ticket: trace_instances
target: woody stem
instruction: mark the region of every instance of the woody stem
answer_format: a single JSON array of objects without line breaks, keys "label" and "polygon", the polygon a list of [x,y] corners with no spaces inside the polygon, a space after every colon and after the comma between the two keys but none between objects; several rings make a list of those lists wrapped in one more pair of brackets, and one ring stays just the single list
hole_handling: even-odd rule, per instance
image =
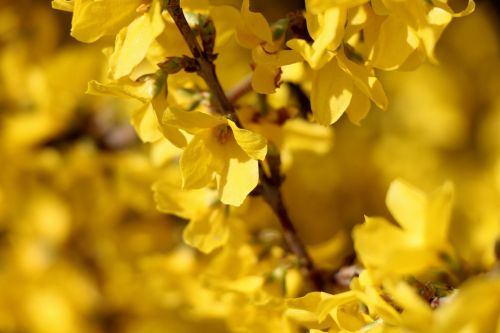
[{"label": "woody stem", "polygon": [[233,106],[225,94],[219,81],[215,71],[215,65],[209,58],[200,45],[186,19],[183,11],[180,5],[180,0],[169,0],[165,6],[168,12],[173,19],[176,25],[186,42],[192,55],[199,65],[199,69],[198,73],[206,83],[212,95],[212,101],[217,111],[231,118],[235,118],[235,111]]},{"label": "woody stem", "polygon": [[[283,231],[284,238],[289,248],[295,255],[298,259],[302,273],[306,278],[310,279],[316,290],[322,290],[324,285],[320,272],[316,269],[315,265],[304,244],[300,238],[289,216],[284,204],[280,189],[282,181],[280,170],[281,162],[279,152],[267,156],[265,162],[268,167],[269,173],[264,172],[263,162],[259,164],[260,181],[263,189],[262,194],[264,199],[270,206],[278,218]],[[180,0],[166,0],[165,7],[177,26],[188,46],[193,57],[199,63],[199,69],[198,73],[207,85],[212,95],[212,100],[217,111],[236,122],[239,126],[240,122],[237,116],[233,105],[224,92],[215,71],[215,65],[204,51],[200,45],[187,21],[183,11],[180,5]],[[246,82],[245,87],[250,86]]]}]

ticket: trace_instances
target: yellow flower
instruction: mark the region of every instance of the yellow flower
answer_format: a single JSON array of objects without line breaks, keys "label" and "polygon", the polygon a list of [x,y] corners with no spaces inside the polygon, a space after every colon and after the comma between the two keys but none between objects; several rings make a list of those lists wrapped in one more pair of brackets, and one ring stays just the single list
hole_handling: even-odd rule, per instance
[{"label": "yellow flower", "polygon": [[370,314],[375,317],[380,318],[383,322],[389,326],[397,326],[401,324],[401,318],[400,314],[394,306],[388,302],[388,300],[383,297],[383,292],[380,281],[372,275],[373,272],[368,269],[364,269],[358,277],[355,277],[351,282],[350,288],[355,293],[357,297],[368,309]]},{"label": "yellow flower", "polygon": [[161,12],[162,8],[159,0],[156,0],[152,2],[148,11],[138,17],[126,27],[120,30],[116,38],[114,51],[111,55],[109,59],[110,74],[115,80],[130,74],[135,67],[143,60],[147,53],[150,46],[157,37],[163,32],[165,25]]},{"label": "yellow flower", "polygon": [[[425,53],[430,60],[435,61],[434,50],[436,44],[443,31],[453,18],[470,14],[475,9],[475,4],[473,0],[469,0],[467,6],[462,12],[455,13],[448,4],[448,0],[442,0],[430,2],[415,0],[401,2],[397,0],[373,0],[372,6],[376,14],[381,16],[388,15],[389,22],[382,24],[380,34],[378,47],[382,48],[382,53],[388,56],[388,62],[394,58],[394,53],[391,57],[388,50],[383,52],[383,44],[390,47],[388,41],[395,37],[398,41],[394,40],[402,52],[399,56],[407,55],[409,51],[418,47]],[[393,37],[388,36],[392,33]],[[418,40],[414,39],[418,36]],[[379,58],[383,62],[382,57]]]},{"label": "yellow flower", "polygon": [[347,19],[347,9],[334,7],[326,9],[324,12],[315,13],[309,13],[310,10],[315,8],[311,8],[311,1],[306,1],[306,7],[307,11],[306,16],[308,32],[314,40],[313,44],[308,44],[307,41],[300,39],[293,39],[287,42],[287,46],[294,50],[298,51],[304,59],[310,65],[312,69],[319,69],[332,59],[341,43],[344,36],[344,30]]},{"label": "yellow flower", "polygon": [[353,123],[358,124],[367,114],[371,106],[370,99],[376,103],[376,105],[383,109],[387,108],[387,98],[380,82],[374,75],[372,70],[366,67],[353,62],[346,57],[341,50],[333,59],[320,69],[314,72],[313,76],[311,96],[311,107],[316,120],[319,123],[326,126],[330,125],[337,121],[345,112]]},{"label": "yellow flower", "polygon": [[312,292],[303,297],[289,300],[286,302],[287,308],[285,315],[293,321],[309,328],[316,329],[322,329],[329,328],[328,332],[357,332],[368,324],[374,321],[368,315],[362,312],[359,299],[357,297],[355,292],[351,291],[347,291],[333,295],[323,292]]},{"label": "yellow flower", "polygon": [[282,50],[281,46],[284,35],[279,38],[275,41],[273,38],[273,33],[265,17],[260,13],[250,11],[250,5],[249,0],[244,0],[241,7],[240,20],[236,26],[236,39],[241,46],[252,49],[252,55],[255,66],[252,81],[252,87],[255,92],[265,94],[272,94],[279,85],[281,72],[280,67],[301,61],[299,54],[293,50]]},{"label": "yellow flower", "polygon": [[259,45],[252,50],[252,57],[256,64],[253,75],[252,82],[252,87],[255,92],[265,94],[271,94],[275,92],[276,88],[280,84],[281,66],[289,65],[301,61],[300,55],[295,50],[282,50],[275,52],[270,52],[265,50],[264,46]]},{"label": "yellow flower", "polygon": [[162,179],[154,184],[153,189],[158,210],[162,212],[175,215],[190,221],[184,230],[183,237],[185,242],[205,253],[210,253],[215,249],[227,243],[230,231],[230,224],[228,211],[225,206],[217,199],[217,194],[211,189],[183,190],[180,186],[180,179],[177,169],[170,167],[165,171]]},{"label": "yellow flower", "polygon": [[225,204],[239,206],[250,192],[256,187],[259,177],[257,160],[263,160],[267,152],[267,145],[265,137],[247,130],[238,128],[234,122],[225,118],[217,117],[200,112],[187,112],[173,109],[169,109],[163,114],[162,125],[173,126],[184,130],[194,135],[181,156],[180,163],[184,189],[197,189],[207,186],[215,179],[217,183],[220,199]]},{"label": "yellow flower", "polygon": [[[166,125],[160,126],[158,119],[162,116],[164,107],[166,108],[165,88],[165,77],[162,75],[150,75],[150,76],[140,82],[135,82],[129,79],[125,78],[115,81],[104,83],[93,81],[89,82],[87,92],[89,94],[104,96],[110,96],[133,99],[139,101],[144,104],[133,113],[131,121],[141,139],[145,142],[153,142],[158,140],[163,136],[173,144],[178,147],[184,147],[187,143],[185,136],[179,129],[172,126]],[[154,108],[159,104],[165,104],[157,110]]]},{"label": "yellow flower", "polygon": [[432,329],[428,332],[436,333],[443,332],[491,333],[496,333],[500,332],[500,278],[498,274],[491,276],[484,276],[475,278],[467,282],[460,287],[456,295],[451,296],[451,299],[441,306],[434,312]]},{"label": "yellow flower", "polygon": [[[94,0],[74,0],[71,35],[80,41],[89,43],[93,42],[106,35],[113,35],[117,33],[125,26],[129,24],[133,19],[139,15],[137,10],[144,0],[131,0],[127,1],[115,0],[96,1]],[[58,9],[63,8],[66,10],[72,9],[66,4],[60,4],[64,1],[53,1],[53,6]]]},{"label": "yellow flower", "polygon": [[273,41],[271,29],[265,17],[260,13],[250,11],[250,5],[249,0],[243,0],[241,7],[240,20],[239,24],[236,27],[236,36],[238,43],[247,48],[253,48],[258,46],[262,43],[267,43],[271,44]]},{"label": "yellow flower", "polygon": [[356,227],[353,232],[356,252],[365,267],[383,272],[399,274],[416,274],[421,273],[425,270],[438,264],[440,255],[447,252],[450,246],[448,240],[448,230],[453,200],[453,186],[448,182],[429,196],[401,180],[396,180],[391,185],[387,194],[386,203],[391,213],[398,222],[399,226],[393,224],[383,218],[375,218],[367,217],[364,224]]}]

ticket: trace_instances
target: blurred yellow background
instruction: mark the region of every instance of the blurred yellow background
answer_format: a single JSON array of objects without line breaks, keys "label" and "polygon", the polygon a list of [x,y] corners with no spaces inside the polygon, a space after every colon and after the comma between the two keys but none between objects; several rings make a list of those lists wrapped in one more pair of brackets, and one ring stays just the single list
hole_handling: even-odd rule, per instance
[{"label": "blurred yellow background", "polygon": [[[219,307],[197,278],[206,260],[181,242],[181,232],[186,222],[157,212],[150,187],[161,175],[161,169],[151,161],[149,147],[139,142],[128,120],[134,106],[117,100],[84,95],[88,81],[102,75],[104,58],[98,45],[81,44],[69,39],[70,17],[66,13],[52,10],[49,1],[5,1],[0,5],[0,332],[72,333],[81,332],[224,332],[226,325],[223,319],[225,309]],[[284,186],[285,200],[300,233],[309,245],[319,244],[333,237],[339,244],[340,261],[353,253],[349,232],[354,224],[362,223],[364,215],[389,217],[384,201],[386,190],[391,180],[401,177],[429,191],[450,178],[458,189],[453,222],[456,228],[470,229],[471,222],[480,219],[500,221],[500,57],[498,4],[482,1],[473,15],[453,22],[443,36],[437,50],[439,65],[427,64],[413,72],[380,73],[391,103],[388,112],[374,111],[357,127],[344,118],[333,126],[335,137],[334,147],[330,154],[316,155],[309,152],[296,152]],[[255,1],[255,9],[263,11],[270,20],[277,19],[290,10],[300,8],[300,2],[273,2]],[[262,212],[257,223],[268,226],[273,222],[270,212]]]}]

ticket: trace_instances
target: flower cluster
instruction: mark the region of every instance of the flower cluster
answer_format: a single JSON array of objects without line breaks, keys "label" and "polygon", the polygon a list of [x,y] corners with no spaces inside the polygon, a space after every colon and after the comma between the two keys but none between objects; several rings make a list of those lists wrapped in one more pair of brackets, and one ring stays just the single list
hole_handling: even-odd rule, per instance
[{"label": "flower cluster", "polygon": [[[475,8],[472,0],[463,11],[455,13],[445,1],[433,3],[417,0],[406,3],[398,1],[306,1],[304,12],[295,12],[271,25],[261,13],[252,11],[248,0],[242,2],[240,10],[226,5],[213,5],[207,1],[189,2],[150,0],[129,2],[124,8],[111,1],[53,1],[53,7],[73,11],[72,36],[83,42],[94,42],[107,36],[115,37],[114,43],[104,50],[110,66],[102,82],[92,81],[89,85],[89,93],[133,98],[143,103],[133,116],[133,122],[140,137],[146,142],[168,141],[182,150],[180,159],[181,187],[184,191],[215,187],[217,194],[215,201],[238,208],[259,183],[259,162],[266,173],[268,141],[272,147],[282,148],[285,124],[302,119],[304,131],[314,133],[315,126],[306,124],[310,119],[322,125],[331,125],[345,112],[354,123],[358,123],[366,116],[372,101],[380,108],[386,109],[387,97],[373,70],[378,69],[388,70],[414,68],[428,56],[432,59],[435,45],[443,30],[453,17],[468,14]],[[280,107],[269,111],[266,106],[258,110],[253,102],[238,104],[236,110],[222,89],[238,82],[237,70],[223,71],[230,66],[251,69],[251,87],[257,94],[280,95],[276,90],[286,91],[287,82],[295,83],[296,87],[310,98],[310,113],[297,118],[297,112],[281,99]],[[237,63],[229,52],[242,55]],[[208,235],[215,232],[209,225],[204,225]],[[164,211],[176,214],[178,210],[164,207]],[[265,114],[258,119],[248,114]],[[218,247],[225,243],[218,239]],[[279,126],[269,127],[273,122]]]}]

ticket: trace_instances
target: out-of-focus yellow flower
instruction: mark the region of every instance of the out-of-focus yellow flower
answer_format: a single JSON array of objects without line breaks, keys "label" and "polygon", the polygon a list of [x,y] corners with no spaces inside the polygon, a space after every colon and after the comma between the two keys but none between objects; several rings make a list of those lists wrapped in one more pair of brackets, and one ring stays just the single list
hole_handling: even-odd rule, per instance
[{"label": "out-of-focus yellow flower", "polygon": [[208,253],[221,246],[225,245],[228,240],[232,222],[227,207],[218,200],[216,192],[212,190],[204,188],[196,190],[182,190],[181,185],[181,178],[177,168],[168,167],[161,181],[156,182],[153,188],[158,209],[163,212],[175,215],[190,221],[184,230],[183,235],[185,242],[203,252]]},{"label": "out-of-focus yellow flower", "polygon": [[493,276],[484,276],[473,279],[465,283],[451,299],[436,310],[433,316],[433,323],[431,329],[427,332],[468,332],[472,333],[487,332],[496,333],[500,332],[500,310],[499,306],[500,302],[500,278],[498,274]]},{"label": "out-of-focus yellow flower", "polygon": [[[429,196],[400,180],[392,182],[388,191],[386,202],[391,213],[400,226],[397,226],[382,218],[373,218],[367,217],[364,224],[356,227],[353,232],[356,251],[365,267],[389,273],[403,274],[418,274],[431,267],[439,265],[440,257],[451,250],[448,238],[448,232],[453,201],[453,186],[448,182]],[[377,245],[383,239],[384,246]]]}]

